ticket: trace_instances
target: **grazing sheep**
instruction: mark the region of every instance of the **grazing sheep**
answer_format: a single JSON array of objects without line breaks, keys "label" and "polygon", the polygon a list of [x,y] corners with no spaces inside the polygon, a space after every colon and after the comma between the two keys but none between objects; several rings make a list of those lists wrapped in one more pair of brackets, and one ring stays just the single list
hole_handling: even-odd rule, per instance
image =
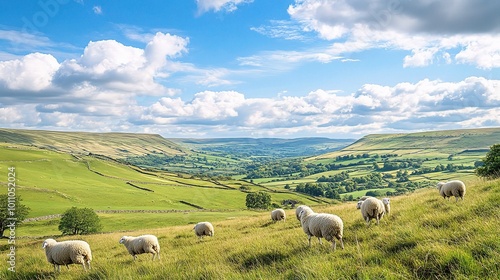
[{"label": "grazing sheep", "polygon": [[464,183],[462,181],[458,180],[453,180],[445,183],[440,181],[437,185],[437,189],[439,190],[440,194],[444,198],[448,198],[448,201],[451,196],[453,196],[456,198],[456,203],[460,197],[463,201],[466,192],[466,188]]},{"label": "grazing sheep", "polygon": [[361,206],[364,201],[365,200],[360,200],[357,202],[356,209],[361,209]]},{"label": "grazing sheep", "polygon": [[382,201],[384,205],[386,214],[389,215],[390,213],[390,199],[388,198],[383,198]]},{"label": "grazing sheep", "polygon": [[308,236],[309,248],[311,245],[311,237],[314,236],[318,238],[320,244],[322,244],[321,239],[323,236],[327,241],[332,242],[332,247],[335,252],[336,248],[336,238],[340,241],[341,247],[344,250],[344,246],[342,238],[343,234],[343,222],[341,218],[336,215],[323,213],[315,213],[309,209],[305,209],[300,212],[301,222],[303,230]]},{"label": "grazing sheep", "polygon": [[297,220],[301,221],[300,220],[300,212],[303,210],[307,209],[312,211],[313,210],[309,207],[305,205],[301,205],[297,207],[296,210],[296,216]]},{"label": "grazing sheep", "polygon": [[91,249],[88,243],[84,241],[80,240],[73,240],[58,242],[53,239],[47,239],[43,242],[42,246],[45,250],[46,256],[48,262],[54,265],[54,270],[60,272],[60,265],[66,265],[69,269],[68,264],[81,264],[86,271],[86,263],[89,269],[91,268],[90,263],[92,259]]},{"label": "grazing sheep", "polygon": [[361,213],[363,217],[367,224],[368,225],[370,224],[370,220],[372,219],[376,219],[378,226],[380,219],[384,216],[386,209],[385,211],[385,206],[383,202],[377,198],[371,197],[372,198],[367,198],[361,205]]},{"label": "grazing sheep", "polygon": [[196,224],[193,229],[194,229],[196,235],[200,240],[203,239],[203,236],[213,236],[214,234],[214,229],[213,225],[209,222],[200,222]]},{"label": "grazing sheep", "polygon": [[278,208],[280,209],[276,209],[271,212],[271,219],[274,221],[279,221],[283,220],[285,223],[286,218],[286,214],[284,210],[285,209]]},{"label": "grazing sheep", "polygon": [[152,259],[153,261],[157,255],[160,260],[160,246],[157,237],[153,235],[142,235],[137,237],[129,236],[123,236],[119,241],[120,244],[124,244],[128,251],[133,257],[134,261],[135,261],[138,254],[148,253],[152,253]]}]

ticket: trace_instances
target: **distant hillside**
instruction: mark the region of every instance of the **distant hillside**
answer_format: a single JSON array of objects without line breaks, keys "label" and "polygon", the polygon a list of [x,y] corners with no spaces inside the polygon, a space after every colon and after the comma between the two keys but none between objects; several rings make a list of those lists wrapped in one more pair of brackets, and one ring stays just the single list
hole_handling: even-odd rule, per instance
[{"label": "distant hillside", "polygon": [[341,154],[367,152],[392,152],[397,153],[406,150],[437,150],[442,153],[455,154],[467,151],[488,151],[490,146],[500,142],[500,128],[485,128],[481,129],[470,129],[456,130],[436,131],[402,134],[372,134],[366,136],[337,152],[325,154],[316,158],[333,158]]},{"label": "distant hillside", "polygon": [[211,153],[226,154],[238,157],[248,157],[255,156],[259,157],[280,158],[318,155],[338,150],[354,142],[354,139],[335,139],[319,137],[309,137],[305,138],[284,139],[282,138],[221,138],[199,139],[168,139],[181,145],[198,151],[202,151]]},{"label": "distant hillside", "polygon": [[117,159],[133,156],[137,156],[147,154],[154,152],[172,156],[185,154],[184,148],[156,134],[118,133],[100,133],[78,132],[67,132],[35,130],[0,129],[0,142],[35,146],[41,148],[53,150],[67,153],[84,154],[92,153],[106,156]]}]

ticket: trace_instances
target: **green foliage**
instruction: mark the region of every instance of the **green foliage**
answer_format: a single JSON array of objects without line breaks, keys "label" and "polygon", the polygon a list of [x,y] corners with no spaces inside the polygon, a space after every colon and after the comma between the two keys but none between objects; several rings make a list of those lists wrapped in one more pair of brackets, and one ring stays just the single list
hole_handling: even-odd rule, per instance
[{"label": "green foliage", "polygon": [[4,231],[8,228],[9,224],[11,224],[14,220],[16,226],[22,223],[22,222],[27,216],[30,210],[30,208],[23,204],[20,204],[22,200],[20,196],[8,196],[8,194],[2,194],[0,197],[0,237],[3,236]]},{"label": "green foliage", "polygon": [[262,192],[259,192],[255,193],[251,193],[247,194],[246,199],[246,206],[247,208],[260,209],[268,209],[271,205],[271,197],[268,193]]},{"label": "green foliage", "polygon": [[482,161],[484,162],[484,165],[477,168],[476,170],[476,174],[481,177],[492,178],[496,178],[500,177],[500,144],[496,144],[492,146],[491,146],[489,151],[486,156]]},{"label": "green foliage", "polygon": [[101,227],[100,220],[98,216],[93,209],[87,208],[82,208],[72,207],[65,212],[62,217],[59,224],[58,228],[62,233],[64,235],[70,235],[85,234],[96,233],[100,231]]}]

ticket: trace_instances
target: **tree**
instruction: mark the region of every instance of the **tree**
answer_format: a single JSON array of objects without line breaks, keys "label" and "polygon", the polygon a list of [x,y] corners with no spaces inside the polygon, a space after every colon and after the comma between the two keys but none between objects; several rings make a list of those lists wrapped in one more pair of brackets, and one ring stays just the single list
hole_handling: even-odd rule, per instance
[{"label": "tree", "polygon": [[4,231],[15,221],[16,226],[22,223],[22,222],[27,216],[30,210],[30,208],[20,203],[22,200],[20,196],[8,196],[8,194],[2,194],[0,197],[0,223],[1,221],[0,230],[0,237],[3,236]]},{"label": "tree", "polygon": [[98,232],[101,228],[100,220],[97,214],[92,209],[88,208],[81,208],[73,207],[67,210],[66,210],[61,219],[58,228],[64,235],[68,234],[72,235],[83,234],[87,234],[94,233]]},{"label": "tree", "polygon": [[271,205],[271,197],[268,193],[262,192],[259,192],[255,193],[251,193],[247,194],[246,199],[246,207],[248,208],[261,209],[268,209]]},{"label": "tree", "polygon": [[492,146],[491,145],[490,150],[482,160],[484,164],[484,165],[477,168],[476,170],[476,174],[481,177],[492,178],[496,178],[500,177],[500,144],[496,144]]}]

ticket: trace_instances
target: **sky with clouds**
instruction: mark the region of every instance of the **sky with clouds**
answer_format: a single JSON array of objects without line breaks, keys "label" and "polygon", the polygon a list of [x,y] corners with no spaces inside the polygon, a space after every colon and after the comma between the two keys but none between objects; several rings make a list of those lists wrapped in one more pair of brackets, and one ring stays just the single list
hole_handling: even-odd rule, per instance
[{"label": "sky with clouds", "polygon": [[165,137],[280,137],[287,138],[317,136],[335,138],[357,138],[374,133],[403,133],[420,131],[500,126],[500,1],[480,0],[370,0],[145,0],[141,1],[57,0],[0,1],[0,127],[11,128],[104,132],[112,131],[158,133]]}]

